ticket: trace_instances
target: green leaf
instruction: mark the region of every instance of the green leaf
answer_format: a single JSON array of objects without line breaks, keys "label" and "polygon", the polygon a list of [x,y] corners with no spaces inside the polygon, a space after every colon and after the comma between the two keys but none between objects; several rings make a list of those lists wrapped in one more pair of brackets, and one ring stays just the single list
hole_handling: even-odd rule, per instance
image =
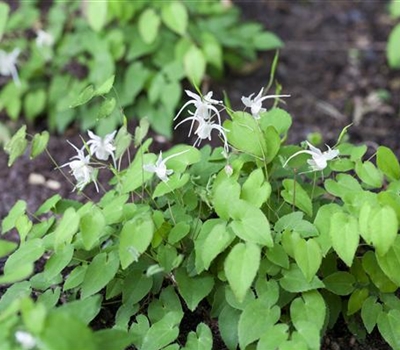
[{"label": "green leaf", "polygon": [[377,212],[373,213],[369,218],[370,238],[373,245],[376,249],[378,255],[385,255],[393,244],[397,236],[398,228],[398,222],[396,214],[394,210],[389,206],[385,206],[380,208]]},{"label": "green leaf", "polygon": [[294,254],[295,260],[305,277],[308,282],[312,282],[311,281],[318,271],[322,261],[322,256],[321,249],[318,244],[314,239],[310,239],[306,240],[304,239],[300,239],[294,248]]},{"label": "green leaf", "polygon": [[131,264],[139,259],[140,255],[144,253],[152,241],[154,233],[154,224],[150,213],[146,213],[140,216],[137,216],[125,223],[120,233],[119,254],[122,269],[126,269]]},{"label": "green leaf", "polygon": [[239,202],[240,192],[240,185],[232,178],[225,177],[218,181],[214,182],[213,191],[212,203],[216,212],[220,218],[228,221],[232,207],[235,203]]},{"label": "green leaf", "polygon": [[43,241],[39,239],[32,239],[20,245],[18,249],[11,255],[8,258],[4,266],[4,272],[5,276],[11,275],[17,271],[21,271],[21,279],[27,277],[27,275],[23,276],[23,272],[29,271],[28,267],[32,266],[33,268],[33,263],[42,257],[45,251],[45,249]]},{"label": "green leaf", "polygon": [[218,327],[222,338],[224,342],[230,350],[236,350],[238,343],[238,324],[241,313],[242,312],[228,305],[226,305],[222,310],[218,317]]},{"label": "green leaf", "polygon": [[90,26],[94,31],[99,32],[102,30],[105,25],[107,21],[107,18],[108,0],[103,0],[105,1],[89,1],[86,5],[86,15],[88,22]]},{"label": "green leaf", "polygon": [[[226,227],[226,222],[223,221],[213,226],[211,230],[207,230],[207,225],[204,223],[200,232],[195,242],[196,262],[196,268],[200,273],[203,269],[208,270],[213,260],[222,252],[228,247],[235,237],[234,233]],[[199,264],[197,264],[197,259],[202,260],[201,269]]]},{"label": "green leaf", "polygon": [[[137,153],[133,161],[127,169],[125,174],[121,177],[121,192],[126,193],[134,191],[141,186],[147,181],[153,177],[154,173],[144,171],[143,166],[146,164],[155,164],[157,158],[155,154],[147,153],[149,154],[141,154],[141,150],[137,152]],[[146,146],[144,144],[142,147]]]},{"label": "green leaf", "polygon": [[367,251],[364,255],[362,259],[362,265],[365,271],[369,276],[371,280],[378,289],[383,293],[392,293],[396,291],[397,287],[383,272],[378,263],[375,254],[371,251]]},{"label": "green leaf", "polygon": [[383,308],[382,309],[382,304],[378,303],[377,302],[377,298],[373,296],[369,296],[364,302],[362,306],[361,313],[361,317],[364,325],[368,333],[370,334],[373,330],[377,322],[379,316],[382,312]]},{"label": "green leaf", "polygon": [[376,257],[379,265],[388,278],[400,288],[400,276],[398,272],[400,271],[400,236],[398,235],[395,240],[391,247],[385,255],[377,255]]},{"label": "green leaf", "polygon": [[278,153],[280,148],[281,142],[278,132],[273,126],[268,126],[264,131],[265,138],[268,152],[267,151],[266,157],[265,159],[266,163],[270,163],[275,157]]},{"label": "green leaf", "polygon": [[279,323],[275,325],[268,329],[268,331],[263,334],[260,339],[257,345],[257,350],[273,349],[277,349],[288,339],[289,335],[289,329],[288,325]]},{"label": "green leaf", "polygon": [[119,262],[118,255],[116,251],[112,251],[108,254],[104,252],[96,255],[88,267],[82,285],[81,294],[81,298],[84,299],[98,292],[108,284],[114,277],[118,270]]},{"label": "green leaf", "polygon": [[382,174],[379,169],[377,169],[373,163],[369,161],[364,162],[358,161],[356,164],[355,171],[357,175],[364,183],[373,188],[379,188],[381,187],[383,182],[383,178]]},{"label": "green leaf", "polygon": [[61,200],[61,196],[58,194],[56,194],[46,200],[38,209],[35,213],[36,216],[38,216],[48,212],[53,209],[55,209],[56,204]]},{"label": "green leaf", "polygon": [[400,37],[400,24],[397,24],[392,30],[390,34],[387,42],[386,53],[388,61],[390,67],[396,69],[400,68],[400,52],[398,48],[399,47]]},{"label": "green leaf", "polygon": [[363,288],[359,289],[355,289],[353,293],[350,296],[347,307],[347,315],[352,315],[359,311],[361,308],[364,302],[367,298],[369,295],[369,290],[366,288]]},{"label": "green leaf", "polygon": [[201,44],[202,42],[201,48],[204,54],[206,61],[219,70],[222,70],[223,66],[223,51],[220,43],[212,33],[206,32],[201,32]]},{"label": "green leaf", "polygon": [[238,332],[240,348],[243,349],[248,345],[259,339],[263,334],[279,320],[280,314],[280,309],[277,305],[270,307],[268,301],[261,298],[248,302],[239,319]]},{"label": "green leaf", "polygon": [[44,271],[44,275],[46,279],[50,280],[57,276],[71,261],[74,253],[74,247],[71,245],[67,245],[62,249],[53,253],[50,258],[46,262]]},{"label": "green leaf", "polygon": [[232,120],[226,120],[223,125],[228,131],[227,136],[229,142],[232,146],[240,151],[244,152],[261,159],[265,159],[267,152],[267,144],[263,133],[257,121],[250,114],[243,112],[236,112],[232,114]]},{"label": "green leaf", "polygon": [[308,194],[295,180],[290,179],[286,179],[282,182],[284,189],[281,193],[281,195],[285,201],[291,205],[295,206],[306,213],[307,215],[312,216],[313,209],[311,200]]},{"label": "green leaf", "polygon": [[54,243],[55,250],[56,250],[65,244],[70,244],[74,235],[77,231],[79,227],[80,217],[78,213],[76,212],[74,208],[70,207],[65,211],[54,233],[55,238]]},{"label": "green leaf", "polygon": [[6,26],[9,12],[10,9],[8,4],[4,2],[1,2],[0,5],[0,41],[2,37],[4,30]]},{"label": "green leaf", "polygon": [[18,244],[17,243],[6,240],[4,240],[0,239],[0,258],[4,257],[8,255],[15,250],[18,246]]},{"label": "green leaf", "polygon": [[388,148],[384,146],[380,146],[377,150],[377,165],[380,170],[391,180],[400,180],[400,165],[398,160],[394,153]]},{"label": "green leaf", "polygon": [[229,284],[235,296],[239,302],[243,301],[247,293],[250,288],[259,268],[261,254],[261,250],[259,246],[250,242],[244,243],[237,243],[232,249],[225,260],[224,269]]},{"label": "green leaf", "polygon": [[350,267],[352,264],[359,242],[358,224],[357,219],[343,212],[337,212],[332,215],[330,222],[330,236],[332,243],[333,248],[341,259]]},{"label": "green leaf", "polygon": [[103,213],[97,206],[92,206],[90,211],[82,216],[80,222],[79,228],[80,228],[83,244],[86,250],[91,250],[95,245],[95,244],[99,242],[99,239],[103,233],[106,223]]},{"label": "green leaf", "polygon": [[184,348],[181,350],[212,350],[213,346],[213,340],[211,331],[209,327],[204,323],[200,323],[196,328],[196,333],[192,331],[188,335],[187,341]]},{"label": "green leaf", "polygon": [[139,16],[138,23],[138,27],[140,35],[143,40],[146,44],[150,44],[154,42],[158,34],[160,23],[161,25],[161,20],[157,13],[152,8],[148,8]]},{"label": "green leaf", "polygon": [[158,350],[163,348],[175,340],[178,336],[179,332],[179,328],[178,326],[182,317],[181,313],[177,312],[169,312],[159,321],[153,324],[147,332],[143,340],[143,345],[139,348],[149,350]]},{"label": "green leaf", "polygon": [[187,273],[183,267],[175,271],[175,278],[177,282],[179,292],[185,301],[190,311],[194,311],[201,300],[205,298],[211,291],[214,285],[214,280],[212,276],[206,275],[195,277],[190,277]]},{"label": "green leaf", "polygon": [[113,98],[106,99],[102,102],[99,108],[98,114],[97,115],[97,119],[100,120],[105,118],[111,115],[114,110],[116,105],[116,101],[115,98],[111,97]]},{"label": "green leaf", "polygon": [[75,288],[82,284],[83,280],[84,280],[88,265],[84,264],[86,265],[79,265],[74,268],[65,280],[63,288],[64,291]]},{"label": "green leaf", "polygon": [[14,228],[16,223],[17,219],[21,216],[26,213],[27,203],[23,200],[18,200],[13,206],[6,217],[2,220],[2,234],[3,234],[9,231]]},{"label": "green leaf", "polygon": [[186,75],[192,84],[196,86],[200,86],[202,80],[205,74],[206,70],[206,60],[201,50],[194,45],[192,45],[185,54],[183,59],[184,67]]},{"label": "green leaf", "polygon": [[157,198],[162,196],[184,186],[189,180],[191,176],[187,173],[183,174],[175,173],[168,178],[168,181],[163,181],[158,184],[154,190],[152,198]]},{"label": "green leaf", "polygon": [[[241,199],[242,199],[254,205],[259,208],[267,201],[271,194],[272,190],[270,183],[265,181],[263,170],[259,168],[254,171],[250,173],[250,174],[242,186],[241,195]],[[257,193],[257,195],[253,194]]]},{"label": "green leaf", "polygon": [[46,149],[49,139],[50,135],[47,131],[43,131],[43,132],[39,134],[35,134],[33,139],[32,142],[30,158],[33,159],[37,157],[39,155]]},{"label": "green leaf", "polygon": [[28,142],[27,144],[26,135],[26,125],[24,125],[17,131],[9,141],[5,144],[4,149],[5,151],[9,156],[8,166],[10,167],[19,156],[23,155],[26,149]]},{"label": "green leaf", "polygon": [[60,310],[54,310],[47,318],[43,328],[44,330],[39,337],[43,347],[49,349],[66,350],[75,349],[96,350],[97,348],[95,344],[93,333],[86,324],[72,316],[67,312],[63,312]]},{"label": "green leaf", "polygon": [[46,99],[47,95],[45,90],[43,89],[37,89],[39,90],[34,90],[29,92],[25,95],[24,102],[24,112],[26,116],[27,120],[32,121],[44,111],[46,107]]},{"label": "green leaf", "polygon": [[139,122],[139,126],[137,126],[135,130],[134,143],[135,147],[139,147],[146,136],[148,132],[150,125],[149,121],[148,121],[147,117],[143,117],[145,118],[141,118]]},{"label": "green leaf", "polygon": [[124,278],[122,289],[123,299],[122,297],[123,304],[132,305],[136,304],[142,300],[148,294],[152,287],[153,283],[153,279],[146,276],[142,271],[138,270],[131,270],[127,277]]},{"label": "green leaf", "polygon": [[97,294],[87,298],[83,300],[83,299],[69,301],[58,308],[59,311],[67,312],[72,315],[78,320],[83,322],[86,324],[90,323],[98,314],[100,312],[102,305],[102,295]]},{"label": "green leaf", "polygon": [[377,323],[379,331],[383,337],[389,344],[393,349],[400,349],[400,311],[394,309],[387,312],[383,312],[379,314]]},{"label": "green leaf", "polygon": [[129,345],[133,342],[131,340],[132,336],[127,332],[119,329],[110,328],[108,329],[103,329],[95,332],[95,340],[98,349],[105,349],[122,350],[127,349]]},{"label": "green leaf", "polygon": [[98,96],[104,95],[110,92],[114,84],[115,79],[115,75],[113,75],[109,78],[95,90],[95,95]]},{"label": "green leaf", "polygon": [[294,293],[304,292],[324,287],[324,285],[318,277],[314,277],[311,282],[307,281],[299,267],[295,264],[291,264],[289,270],[283,270],[282,273],[283,277],[279,281],[282,288],[289,292]]},{"label": "green leaf", "polygon": [[3,274],[5,275],[0,275],[0,283],[1,285],[8,284],[14,284],[14,283],[25,279],[32,275],[34,271],[34,264],[31,262],[26,262],[26,263],[18,265],[17,267],[8,273]]},{"label": "green leaf", "polygon": [[225,203],[232,206],[231,210],[232,210],[231,216],[234,220],[229,225],[237,236],[245,241],[259,244],[263,246],[272,247],[273,245],[273,241],[268,220],[262,211],[247,202],[241,200],[236,205],[232,205],[232,203]]},{"label": "green leaf", "polygon": [[325,320],[326,312],[326,307],[324,299],[318,291],[314,290],[309,292],[304,293],[299,297],[293,300],[290,306],[290,313],[291,319],[296,329],[300,328],[300,323],[306,321],[311,322],[320,330],[323,328]]},{"label": "green leaf", "polygon": [[186,32],[188,24],[188,13],[185,6],[181,2],[173,1],[174,2],[169,2],[162,7],[161,17],[166,26],[173,31],[183,36]]},{"label": "green leaf", "polygon": [[180,222],[179,222],[173,227],[168,235],[168,243],[173,244],[175,244],[182,240],[190,231],[190,225],[182,221]]},{"label": "green leaf", "polygon": [[276,49],[280,48],[284,46],[283,42],[273,33],[268,31],[264,31],[264,32],[257,34],[253,39],[253,44],[256,50],[269,50]]},{"label": "green leaf", "polygon": [[81,105],[85,104],[91,100],[95,95],[95,90],[93,85],[89,85],[82,91],[69,107],[70,108],[74,108]]},{"label": "green leaf", "polygon": [[355,277],[351,274],[347,272],[343,271],[340,271],[332,273],[323,279],[326,289],[337,295],[343,296],[348,295],[354,291],[356,281]]},{"label": "green leaf", "polygon": [[116,135],[114,144],[116,148],[115,153],[115,158],[118,159],[122,156],[129,147],[132,141],[132,136],[127,130],[127,129],[126,125],[123,125],[118,131],[117,135]]}]

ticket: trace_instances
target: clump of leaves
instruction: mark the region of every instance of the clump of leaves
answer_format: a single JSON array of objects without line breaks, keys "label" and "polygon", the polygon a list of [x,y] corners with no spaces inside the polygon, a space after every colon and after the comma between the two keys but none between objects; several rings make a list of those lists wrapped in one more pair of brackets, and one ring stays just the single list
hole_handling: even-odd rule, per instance
[{"label": "clump of leaves", "polygon": [[[4,110],[13,121],[23,114],[30,123],[40,116],[46,116],[49,128],[61,132],[75,120],[84,131],[95,127],[101,135],[115,129],[120,122],[119,109],[123,108],[128,117],[147,116],[154,130],[163,135],[172,136],[172,117],[181,99],[182,85],[188,82],[199,86],[207,75],[216,78],[222,76],[226,66],[238,69],[246,62],[255,60],[257,51],[275,49],[282,46],[282,42],[272,33],[264,30],[260,24],[241,22],[238,8],[233,5],[226,6],[220,1],[125,1],[52,2],[47,11],[40,13],[38,1],[21,1],[17,11],[11,13],[6,3],[0,3],[0,38],[3,34],[0,56],[0,74],[15,80],[4,81],[0,94],[0,110]],[[105,97],[100,85],[111,75],[116,75],[116,90]],[[89,104],[85,103],[94,96],[101,96]],[[79,108],[70,109],[71,105]]]},{"label": "clump of leaves", "polygon": [[[112,141],[103,142],[92,135],[98,147],[93,151],[93,142],[75,146],[91,160],[68,164],[77,180],[87,179],[84,186],[91,186],[94,178],[81,176],[98,165],[98,171],[112,170],[115,175],[99,203],[67,201],[57,195],[50,198],[32,215],[28,214],[26,202],[18,201],[1,224],[3,234],[15,228],[20,238],[20,244],[0,240],[0,256],[7,257],[0,283],[10,285],[0,300],[1,345],[5,349],[27,348],[58,349],[61,343],[65,349],[123,349],[130,345],[140,349],[212,349],[217,323],[220,336],[228,349],[319,349],[325,332],[335,325],[341,313],[350,329],[360,339],[377,327],[383,338],[395,349],[400,342],[400,302],[396,292],[400,284],[399,273],[400,165],[392,151],[382,145],[372,158],[365,159],[367,145],[356,146],[344,141],[345,128],[334,147],[321,150],[306,142],[302,147],[284,144],[291,124],[291,116],[281,107],[263,111],[261,98],[244,97],[243,101],[252,113],[228,110],[229,117],[222,125],[215,111],[221,114],[224,107],[221,101],[211,99],[211,94],[195,96],[187,121],[192,121],[192,132],[199,136],[219,136],[223,145],[213,150],[207,145],[199,149],[186,145],[178,145],[158,155],[150,151],[151,140],[144,137],[148,126],[144,121],[132,136],[124,125]],[[91,330],[91,322],[110,306],[116,311],[109,327],[98,330]],[[182,325],[183,315],[202,308],[203,319],[186,334]],[[137,152],[126,169],[120,169],[118,163],[133,139]],[[23,129],[11,142],[8,149],[13,159],[26,141]],[[98,164],[106,150],[115,157],[116,163]],[[34,266],[45,255],[43,271],[35,271]]]}]

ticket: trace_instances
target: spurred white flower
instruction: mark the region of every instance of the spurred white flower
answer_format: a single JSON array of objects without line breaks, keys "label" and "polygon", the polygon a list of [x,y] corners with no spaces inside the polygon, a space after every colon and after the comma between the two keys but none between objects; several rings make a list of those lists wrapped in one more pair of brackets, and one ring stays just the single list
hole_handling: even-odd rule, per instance
[{"label": "spurred white flower", "polygon": [[116,131],[112,132],[113,133],[108,134],[103,138],[94,134],[90,129],[88,132],[90,139],[87,143],[90,151],[90,155],[95,155],[96,159],[107,161],[110,156],[113,160],[115,167],[116,164],[114,152],[116,148],[113,143]]},{"label": "spurred white flower", "polygon": [[84,151],[85,146],[79,149],[74,145],[68,141],[67,142],[77,151],[77,155],[70,158],[71,161],[61,166],[62,167],[69,166],[71,170],[70,169],[70,173],[76,178],[77,183],[73,190],[77,189],[81,192],[85,186],[90,182],[94,182],[97,192],[99,192],[98,186],[96,181],[94,169],[90,165],[90,155],[85,156]]},{"label": "spurred white flower", "polygon": [[170,169],[167,169],[166,162],[170,159],[185,153],[189,151],[190,150],[185,150],[185,151],[174,154],[171,155],[164,159],[162,159],[162,154],[161,150],[158,158],[155,164],[147,164],[143,166],[143,170],[150,172],[155,173],[158,178],[163,181],[166,182],[170,179],[167,177],[172,174],[174,170]]},{"label": "spurred white flower", "polygon": [[260,91],[253,99],[254,93],[247,97],[242,96],[244,97],[241,98],[242,102],[246,107],[250,108],[252,116],[256,119],[260,119],[260,114],[266,111],[266,109],[262,107],[262,102],[267,99],[273,98],[290,97],[290,95],[270,95],[262,96],[263,92],[263,88],[262,87]]},{"label": "spurred white flower", "polygon": [[306,142],[310,150],[302,150],[295,153],[289,157],[283,166],[285,167],[291,159],[298,155],[303,153],[311,155],[311,159],[307,160],[307,163],[310,165],[311,171],[323,171],[327,166],[327,162],[335,158],[339,155],[339,150],[331,149],[328,145],[328,151],[323,152],[319,149],[310,144],[307,140]]},{"label": "spurred white flower", "polygon": [[12,76],[12,78],[15,84],[19,86],[20,82],[17,69],[16,67],[17,59],[20,53],[20,49],[16,48],[12,52],[8,53],[2,50],[0,50],[0,75],[7,76]]},{"label": "spurred white flower", "polygon": [[54,39],[53,35],[41,29],[37,31],[36,44],[39,48],[41,48],[47,46],[49,47],[53,45],[54,43]]},{"label": "spurred white flower", "polygon": [[[194,143],[194,146],[199,146],[202,140],[206,139],[211,140],[211,134],[213,130],[217,130],[222,137],[224,142],[224,149],[227,154],[229,150],[227,138],[225,132],[228,131],[219,124],[215,123],[210,117],[207,121],[199,116],[194,115],[186,118],[176,125],[175,129],[185,122],[192,120],[192,126],[194,122],[197,122],[197,127],[194,133],[197,137]],[[190,136],[192,128],[191,126],[188,136]]]},{"label": "spurred white flower", "polygon": [[174,120],[178,118],[178,117],[185,108],[190,105],[193,104],[195,108],[196,108],[194,112],[189,112],[195,117],[202,118],[206,120],[210,119],[213,113],[217,116],[220,124],[221,124],[221,120],[219,110],[214,106],[222,104],[222,101],[212,99],[213,92],[209,92],[203,96],[198,95],[186,89],[185,92],[188,96],[192,98],[192,99],[185,103],[179,111],[175,117]]},{"label": "spurred white flower", "polygon": [[16,341],[23,347],[21,348],[28,350],[33,349],[36,345],[36,340],[30,333],[23,331],[16,331],[15,336]]}]

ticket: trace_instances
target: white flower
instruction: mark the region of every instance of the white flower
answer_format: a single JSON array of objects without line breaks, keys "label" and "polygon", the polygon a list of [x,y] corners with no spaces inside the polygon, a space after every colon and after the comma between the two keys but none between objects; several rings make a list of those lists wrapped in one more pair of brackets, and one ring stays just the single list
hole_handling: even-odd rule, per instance
[{"label": "white flower", "polygon": [[311,155],[313,158],[306,161],[310,165],[311,171],[323,171],[327,166],[327,161],[333,159],[339,155],[339,150],[331,149],[328,145],[328,151],[323,152],[306,141],[307,144],[310,150],[302,150],[295,153],[289,157],[283,166],[285,167],[290,160],[297,155],[305,153]]},{"label": "white flower", "polygon": [[75,178],[77,182],[76,186],[75,185],[74,191],[76,187],[80,191],[82,191],[85,186],[89,183],[93,181],[95,184],[97,192],[99,191],[95,177],[94,170],[89,164],[90,162],[90,155],[85,156],[83,150],[85,148],[79,149],[74,145],[68,141],[72,147],[74,147],[78,154],[70,159],[71,161],[60,167],[69,166],[71,170],[70,172]]},{"label": "white flower", "polygon": [[[198,117],[207,120],[211,118],[213,111],[218,118],[220,125],[221,123],[221,119],[220,114],[218,110],[214,105],[222,104],[222,101],[217,101],[219,100],[212,99],[213,92],[209,92],[203,96],[198,95],[188,90],[184,90],[189,97],[192,97],[192,99],[185,103],[179,111],[173,120],[176,120],[181,113],[188,105],[193,104],[196,109],[194,112],[190,112],[194,117]],[[193,126],[193,123],[192,123],[189,134],[190,134]]]},{"label": "white flower", "polygon": [[169,180],[168,176],[172,174],[174,170],[168,169],[167,170],[166,163],[167,161],[172,158],[180,155],[189,151],[190,150],[186,150],[182,152],[181,152],[171,155],[164,159],[162,159],[162,154],[161,150],[158,159],[155,164],[147,164],[143,166],[143,170],[150,172],[155,173],[159,179],[165,182]]},{"label": "white flower", "polygon": [[22,348],[27,350],[32,349],[36,346],[36,340],[30,333],[23,331],[16,331],[15,336],[16,340],[22,347]]},{"label": "white flower", "polygon": [[266,109],[262,107],[262,102],[267,99],[274,98],[286,97],[290,97],[290,95],[270,95],[262,96],[263,91],[263,87],[261,89],[257,96],[252,99],[254,93],[247,97],[242,96],[244,97],[241,98],[242,102],[245,106],[250,108],[252,116],[256,119],[260,119],[260,114],[266,111]]},{"label": "white flower", "polygon": [[50,47],[51,46],[54,44],[54,36],[49,33],[42,30],[38,30],[37,33],[36,41],[36,45],[40,48],[46,46]]},{"label": "white flower", "polygon": [[[222,137],[224,142],[224,149],[227,154],[229,150],[227,139],[225,132],[228,132],[221,125],[217,124],[211,119],[205,120],[205,119],[195,115],[186,118],[176,125],[175,129],[183,123],[187,121],[192,120],[192,126],[195,121],[198,123],[197,128],[194,133],[198,136],[195,142],[194,141],[194,146],[199,146],[202,140],[206,139],[211,140],[211,134],[213,130],[217,130]],[[190,136],[192,128],[191,126],[188,136]]]},{"label": "white flower", "polygon": [[19,86],[20,82],[17,69],[16,66],[17,59],[21,51],[17,48],[12,51],[12,52],[8,53],[2,50],[0,50],[0,75],[7,76],[12,76],[14,83]]},{"label": "white flower", "polygon": [[89,130],[88,134],[91,139],[86,143],[89,145],[90,153],[91,155],[95,155],[97,159],[106,161],[110,155],[114,162],[114,166],[116,166],[115,155],[114,157],[114,152],[116,148],[113,143],[116,131],[106,135],[104,138],[99,137]]}]

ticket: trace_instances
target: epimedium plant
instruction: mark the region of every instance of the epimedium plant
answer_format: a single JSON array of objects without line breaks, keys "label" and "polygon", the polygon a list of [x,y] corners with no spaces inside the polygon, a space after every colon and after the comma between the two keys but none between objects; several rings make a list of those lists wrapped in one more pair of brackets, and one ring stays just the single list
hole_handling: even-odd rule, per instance
[{"label": "epimedium plant", "polygon": [[[399,274],[400,164],[389,148],[380,145],[372,157],[365,159],[368,146],[346,142],[346,128],[341,132],[335,145],[322,150],[307,142],[300,146],[285,144],[291,121],[290,115],[275,104],[288,95],[265,95],[263,90],[242,99],[245,110],[233,111],[210,93],[202,95],[189,92],[188,109],[178,115],[179,123],[190,122],[196,145],[213,136],[220,137],[221,147],[177,145],[159,154],[150,152],[151,139],[146,138],[148,126],[143,118],[132,136],[124,124],[118,131],[102,138],[90,132],[90,139],[70,148],[78,154],[61,167],[68,167],[79,191],[90,185],[105,191],[99,203],[66,200],[57,195],[50,198],[31,215],[24,201],[18,201],[2,223],[2,234],[15,228],[20,238],[20,244],[0,240],[0,256],[7,257],[0,283],[10,285],[0,300],[0,339],[4,349],[101,349],[124,349],[130,346],[139,349],[213,349],[217,325],[220,337],[228,349],[319,349],[322,337],[342,316],[352,332],[360,339],[377,328],[384,339],[395,349],[400,349],[400,302],[396,292],[400,285]],[[7,149],[13,162],[29,144],[23,127],[8,144]],[[184,334],[184,316],[198,309],[202,310],[203,319]],[[93,329],[101,310],[111,309],[112,320],[101,329]],[[97,173],[109,169],[114,175],[107,189],[98,183]],[[137,151],[125,170],[120,165],[132,141]],[[41,134],[33,137],[32,151],[43,149],[46,139]],[[262,105],[273,96],[275,105],[267,111]],[[43,260],[44,269],[35,269],[35,263]]]},{"label": "epimedium plant", "polygon": [[[222,76],[226,66],[239,70],[246,62],[255,61],[257,51],[275,49],[282,46],[280,39],[272,33],[264,30],[260,24],[241,22],[239,9],[228,1],[197,1],[193,2],[175,1],[157,2],[148,0],[127,2],[105,1],[73,2],[54,1],[41,11],[39,1],[19,2],[18,10],[10,13],[7,3],[0,3],[0,39],[2,35],[0,58],[0,75],[4,76],[0,98],[0,110],[4,110],[13,121],[23,115],[29,123],[46,114],[48,128],[62,133],[74,120],[84,130],[95,128],[103,134],[115,129],[120,121],[118,107],[123,108],[128,116],[147,116],[154,130],[163,135],[172,136],[172,117],[181,99],[182,85],[188,82],[198,85],[208,76],[215,78]],[[69,108],[79,93],[86,98],[93,97],[100,84],[111,75],[116,75],[115,90],[108,95],[95,99],[89,104],[83,103],[76,109]]]}]

